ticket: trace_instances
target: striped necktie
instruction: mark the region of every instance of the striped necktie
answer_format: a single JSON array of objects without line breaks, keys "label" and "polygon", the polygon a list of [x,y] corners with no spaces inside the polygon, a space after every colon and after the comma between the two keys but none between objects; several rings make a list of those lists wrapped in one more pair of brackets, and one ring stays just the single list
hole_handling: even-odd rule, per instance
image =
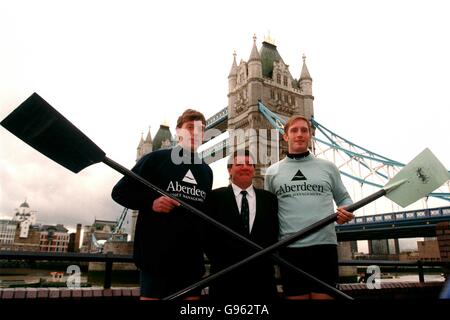
[{"label": "striped necktie", "polygon": [[244,229],[247,235],[248,234],[250,233],[249,224],[249,206],[248,201],[246,197],[247,193],[248,192],[244,190],[242,191],[241,192],[242,196],[241,205],[241,216],[243,224]]}]

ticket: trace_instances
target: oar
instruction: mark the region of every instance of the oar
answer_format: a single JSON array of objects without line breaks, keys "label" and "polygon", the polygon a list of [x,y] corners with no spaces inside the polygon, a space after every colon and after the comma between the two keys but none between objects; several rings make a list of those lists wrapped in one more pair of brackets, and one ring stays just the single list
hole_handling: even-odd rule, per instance
[{"label": "oar", "polygon": [[[346,207],[347,211],[352,212],[370,203],[383,196],[386,196],[393,201],[403,207],[407,206],[427,195],[450,179],[450,174],[441,163],[427,147],[408,164],[380,190],[364,198],[353,204]],[[203,279],[198,282],[175,293],[163,299],[166,300],[171,300],[181,296],[194,289],[205,286],[216,279],[254,260],[271,253],[282,247],[286,246],[319,230],[331,223],[337,220],[337,214],[335,213],[322,219],[286,238],[234,264]]]},{"label": "oar", "polygon": [[[102,162],[124,175],[136,180],[160,194],[171,198],[179,202],[184,208],[252,247],[259,250],[264,249],[235,231],[211,218],[201,211],[155,186],[138,175],[105,156],[106,154],[99,147],[41,97],[35,92],[4,119],[0,124],[16,136],[43,154],[76,174],[92,164]],[[344,293],[298,268],[276,255],[272,256],[275,261],[284,265],[302,276],[318,283],[327,292],[338,297],[348,299],[353,299]]]}]

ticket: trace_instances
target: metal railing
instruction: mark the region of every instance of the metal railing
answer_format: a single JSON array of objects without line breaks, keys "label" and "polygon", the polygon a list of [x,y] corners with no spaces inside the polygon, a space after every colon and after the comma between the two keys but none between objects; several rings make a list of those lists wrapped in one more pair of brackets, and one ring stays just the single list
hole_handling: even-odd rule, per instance
[{"label": "metal railing", "polygon": [[410,219],[426,219],[438,217],[450,216],[450,208],[448,205],[447,207],[443,207],[424,209],[405,211],[372,215],[363,216],[357,217],[353,220],[349,222],[349,225],[365,224],[369,223],[386,222],[402,221]]},{"label": "metal railing", "polygon": [[37,261],[65,261],[88,262],[105,262],[105,270],[103,286],[106,289],[111,288],[113,263],[134,263],[132,255],[118,255],[110,253],[102,254],[78,253],[61,253],[39,252],[11,251],[0,251],[0,260],[11,260],[18,261],[16,260]]},{"label": "metal railing", "polygon": [[450,268],[450,262],[438,261],[425,261],[421,260],[409,261],[403,261],[381,260],[339,260],[339,266],[370,266],[372,265],[380,267],[380,266],[389,267],[389,266],[394,267],[417,267],[417,271],[419,278],[419,283],[425,283],[425,276],[424,267],[445,267]]},{"label": "metal railing", "polygon": [[206,128],[204,129],[207,129],[211,128],[218,123],[227,119],[228,117],[228,107],[225,107],[211,117],[206,120]]},{"label": "metal railing", "polygon": [[[33,261],[61,261],[92,262],[105,262],[105,269],[103,287],[107,289],[111,288],[113,263],[133,263],[134,261],[132,255],[119,255],[110,253],[102,254],[78,253],[59,253],[37,252],[13,251],[0,251],[0,260],[12,260],[16,261],[20,260]],[[417,267],[417,272],[421,283],[425,282],[425,272],[424,267],[446,267],[450,269],[450,263],[442,261],[425,261],[421,260],[413,261],[372,260],[341,260],[338,262],[339,266],[368,266],[373,265],[382,267]]]}]

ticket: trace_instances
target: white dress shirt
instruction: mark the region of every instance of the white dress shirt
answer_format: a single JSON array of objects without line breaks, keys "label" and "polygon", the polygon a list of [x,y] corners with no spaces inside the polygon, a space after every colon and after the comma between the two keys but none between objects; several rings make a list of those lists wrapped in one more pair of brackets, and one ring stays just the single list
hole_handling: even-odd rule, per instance
[{"label": "white dress shirt", "polygon": [[232,183],[231,183],[237,204],[239,212],[240,214],[241,210],[241,207],[242,197],[241,191],[245,190],[247,193],[246,197],[248,201],[249,207],[249,227],[250,233],[255,219],[256,211],[256,194],[252,184],[246,189],[242,189],[236,185]]}]

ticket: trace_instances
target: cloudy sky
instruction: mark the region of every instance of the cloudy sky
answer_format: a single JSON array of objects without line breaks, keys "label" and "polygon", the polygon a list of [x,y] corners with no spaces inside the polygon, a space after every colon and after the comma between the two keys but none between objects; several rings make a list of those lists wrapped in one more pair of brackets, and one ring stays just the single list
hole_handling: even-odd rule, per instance
[{"label": "cloudy sky", "polygon": [[[19,1],[0,1],[0,120],[7,115],[33,92],[38,93],[103,149],[109,157],[130,168],[134,165],[136,148],[142,131],[146,135],[150,125],[153,137],[165,118],[173,130],[177,116],[188,107],[197,108],[208,117],[227,105],[227,78],[235,49],[238,59],[248,60],[255,33],[259,48],[265,35],[270,34],[294,77],[299,78],[303,52],[313,80],[315,118],[324,125],[345,137],[369,149],[401,162],[406,163],[426,147],[430,148],[446,167],[450,169],[449,126],[450,106],[449,89],[450,59],[448,6],[446,1],[162,1]],[[38,220],[45,223],[63,223],[73,228],[76,223],[89,224],[95,219],[117,219],[122,209],[110,199],[110,190],[121,175],[102,164],[92,166],[75,175],[32,149],[0,127],[0,217],[9,217],[25,198],[38,214]],[[215,175],[223,179],[223,170]]]}]

